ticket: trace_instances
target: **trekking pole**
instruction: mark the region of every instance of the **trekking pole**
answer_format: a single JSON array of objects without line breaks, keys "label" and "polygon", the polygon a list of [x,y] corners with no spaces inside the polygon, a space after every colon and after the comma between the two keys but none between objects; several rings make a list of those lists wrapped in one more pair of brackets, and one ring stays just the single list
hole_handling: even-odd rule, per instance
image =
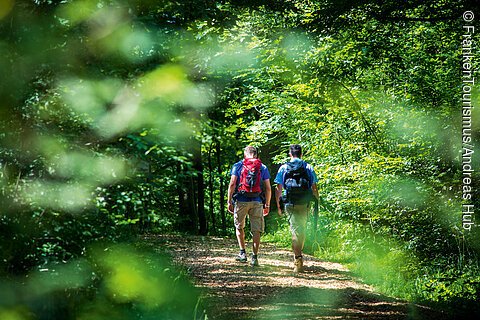
[{"label": "trekking pole", "polygon": [[333,214],[333,207],[329,204],[321,197],[319,195],[316,206],[317,206],[317,213],[318,211],[318,204],[320,203],[323,208],[330,213]]},{"label": "trekking pole", "polygon": [[311,232],[311,237],[312,241],[311,246],[312,254],[316,251],[315,249],[319,247],[319,244],[317,240],[317,231],[319,212],[319,203],[318,199],[314,198],[313,203],[313,223]]},{"label": "trekking pole", "polygon": [[318,202],[318,201],[315,197],[313,200],[313,220],[311,234],[311,238],[314,244],[316,241],[316,237],[318,221],[318,211],[319,213],[318,207],[319,209]]}]

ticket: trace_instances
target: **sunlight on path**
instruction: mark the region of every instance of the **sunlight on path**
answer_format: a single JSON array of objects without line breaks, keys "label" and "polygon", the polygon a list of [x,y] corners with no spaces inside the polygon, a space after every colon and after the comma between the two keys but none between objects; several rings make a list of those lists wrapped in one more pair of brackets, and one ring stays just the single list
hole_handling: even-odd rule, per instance
[{"label": "sunlight on path", "polygon": [[293,265],[291,252],[267,243],[261,246],[259,257],[260,266],[253,268],[247,263],[236,262],[235,257],[238,252],[236,240],[211,237],[201,237],[157,236],[156,239],[171,250],[175,262],[188,270],[198,287],[204,290],[203,299],[203,306],[209,319],[378,319],[442,319],[429,309],[380,295],[374,292],[373,288],[356,280],[345,267],[337,263],[321,261],[311,256],[305,255],[305,272],[297,275],[292,272]]}]

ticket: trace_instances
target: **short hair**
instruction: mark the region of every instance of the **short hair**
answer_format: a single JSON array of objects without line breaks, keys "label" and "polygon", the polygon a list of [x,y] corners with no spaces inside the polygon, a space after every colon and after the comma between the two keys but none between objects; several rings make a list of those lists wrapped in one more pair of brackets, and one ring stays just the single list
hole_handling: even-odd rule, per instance
[{"label": "short hair", "polygon": [[290,144],[289,153],[294,157],[301,157],[302,155],[302,147],[298,144],[292,144],[291,146]]},{"label": "short hair", "polygon": [[246,146],[244,150],[244,154],[247,154],[255,158],[258,156],[257,148],[256,148],[252,146]]}]

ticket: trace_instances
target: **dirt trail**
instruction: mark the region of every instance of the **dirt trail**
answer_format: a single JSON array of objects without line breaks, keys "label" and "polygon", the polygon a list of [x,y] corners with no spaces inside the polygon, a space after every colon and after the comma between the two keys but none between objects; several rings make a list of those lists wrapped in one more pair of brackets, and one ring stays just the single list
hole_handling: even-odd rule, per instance
[{"label": "dirt trail", "polygon": [[162,236],[148,241],[159,241],[171,251],[175,262],[187,268],[195,281],[196,286],[203,290],[202,304],[209,319],[394,319],[442,319],[446,316],[422,306],[414,305],[375,293],[373,289],[355,279],[347,269],[340,264],[322,261],[311,256],[305,255],[305,272],[297,275],[292,272],[292,257],[291,252],[267,243],[262,244],[259,258],[260,266],[252,268],[250,264],[236,262],[237,247],[236,240],[211,237],[184,237]]}]

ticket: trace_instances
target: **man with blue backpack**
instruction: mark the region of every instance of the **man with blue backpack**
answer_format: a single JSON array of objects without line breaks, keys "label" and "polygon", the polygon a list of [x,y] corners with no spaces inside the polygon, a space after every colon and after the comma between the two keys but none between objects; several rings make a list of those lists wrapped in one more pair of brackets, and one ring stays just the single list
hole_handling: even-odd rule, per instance
[{"label": "man with blue backpack", "polygon": [[302,252],[305,240],[307,219],[310,207],[310,203],[314,197],[318,199],[317,178],[316,174],[312,166],[301,159],[302,155],[302,149],[300,145],[296,144],[291,144],[289,150],[290,161],[282,165],[279,169],[274,182],[277,183],[276,192],[275,196],[278,209],[278,214],[282,216],[282,208],[280,202],[281,198],[286,207],[284,208],[289,220],[292,237],[292,247],[294,254],[294,272],[303,272],[303,259]]},{"label": "man with blue backpack", "polygon": [[252,146],[247,146],[244,150],[244,159],[234,164],[231,170],[231,179],[229,184],[227,197],[228,205],[228,211],[234,215],[234,221],[238,243],[241,251],[235,260],[242,262],[247,262],[247,258],[245,246],[245,236],[244,229],[246,216],[249,216],[253,247],[251,261],[251,266],[258,266],[258,252],[260,244],[260,235],[264,230],[264,216],[268,215],[270,208],[271,191],[270,180],[270,175],[267,168],[258,158],[258,153],[256,148]]}]

